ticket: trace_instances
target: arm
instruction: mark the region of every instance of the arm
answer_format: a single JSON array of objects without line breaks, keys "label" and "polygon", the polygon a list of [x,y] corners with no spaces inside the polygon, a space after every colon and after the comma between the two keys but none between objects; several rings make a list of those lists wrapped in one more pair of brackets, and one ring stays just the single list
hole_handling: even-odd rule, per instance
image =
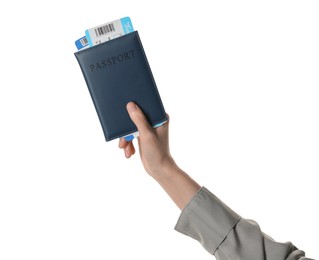
[{"label": "arm", "polygon": [[[193,196],[197,193],[200,188],[200,186],[183,171],[177,166],[170,154],[169,147],[169,139],[168,132],[169,122],[154,130],[149,125],[141,110],[133,103],[129,103],[127,107],[130,116],[132,120],[136,125],[139,131],[139,136],[138,140],[141,159],[145,169],[148,173],[151,176],[159,183],[172,199],[179,208],[183,209]],[[119,147],[123,149],[127,158],[129,158],[136,152],[132,142],[127,142],[123,139],[120,139]]]},{"label": "arm", "polygon": [[[261,231],[257,223],[253,221],[241,218],[241,217],[205,188],[200,186],[175,164],[169,150],[169,138],[168,134],[169,122],[156,129],[152,129],[149,125],[141,110],[132,102],[127,105],[127,107],[130,117],[137,127],[139,132],[138,142],[140,157],[146,172],[158,182],[182,211],[181,215],[174,229],[199,241],[207,251],[216,256],[217,259],[222,260],[240,259],[249,260],[310,260],[304,257],[304,252],[298,249],[290,243],[278,243]],[[133,143],[120,139],[119,147],[123,149],[126,157],[129,158],[136,152]]]}]

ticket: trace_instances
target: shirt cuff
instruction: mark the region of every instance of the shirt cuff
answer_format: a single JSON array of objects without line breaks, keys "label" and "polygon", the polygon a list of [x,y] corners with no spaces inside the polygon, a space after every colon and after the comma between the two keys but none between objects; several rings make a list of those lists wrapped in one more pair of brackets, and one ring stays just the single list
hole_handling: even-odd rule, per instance
[{"label": "shirt cuff", "polygon": [[237,214],[226,205],[208,190],[204,187],[202,187],[186,206],[183,210],[174,229],[183,234],[191,237],[199,241],[206,250],[212,254],[214,254],[220,244],[224,241],[228,234],[238,222],[241,217]]}]

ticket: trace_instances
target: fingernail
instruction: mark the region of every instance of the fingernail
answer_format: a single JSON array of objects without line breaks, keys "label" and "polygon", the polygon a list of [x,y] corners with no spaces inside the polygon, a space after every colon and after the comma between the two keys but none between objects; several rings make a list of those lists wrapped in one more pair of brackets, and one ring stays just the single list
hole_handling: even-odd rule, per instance
[{"label": "fingernail", "polygon": [[130,154],[128,150],[129,149],[125,149],[125,156],[126,158],[130,158]]},{"label": "fingernail", "polygon": [[135,103],[134,102],[130,102],[127,104],[127,108],[129,112],[131,112],[135,111],[137,107]]}]

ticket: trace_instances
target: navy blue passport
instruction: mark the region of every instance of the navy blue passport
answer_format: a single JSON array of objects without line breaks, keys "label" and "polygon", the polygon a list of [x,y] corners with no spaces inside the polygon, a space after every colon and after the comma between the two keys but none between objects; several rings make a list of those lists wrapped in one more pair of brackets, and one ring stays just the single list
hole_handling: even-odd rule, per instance
[{"label": "navy blue passport", "polygon": [[151,126],[155,126],[166,121],[167,117],[153,76],[137,31],[83,50],[75,53],[77,59],[82,71],[97,113],[103,130],[106,142],[136,132],[137,128],[131,120],[126,109],[126,104],[131,101],[135,102],[142,110],[147,118]]}]

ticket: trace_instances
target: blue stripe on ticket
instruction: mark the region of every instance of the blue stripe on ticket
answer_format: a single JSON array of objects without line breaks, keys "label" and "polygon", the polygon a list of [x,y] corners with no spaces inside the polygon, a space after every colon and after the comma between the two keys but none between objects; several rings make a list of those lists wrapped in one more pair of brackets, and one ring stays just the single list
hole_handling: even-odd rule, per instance
[{"label": "blue stripe on ticket", "polygon": [[127,141],[128,142],[133,140],[134,139],[134,135],[131,135],[124,137],[125,141]]},{"label": "blue stripe on ticket", "polygon": [[122,26],[125,34],[126,34],[130,33],[134,31],[132,23],[130,18],[129,17],[125,17],[121,19],[120,18]]},{"label": "blue stripe on ticket", "polygon": [[75,44],[78,50],[79,50],[87,46],[88,46],[88,42],[86,37],[84,35],[83,37],[75,41]]},{"label": "blue stripe on ticket", "polygon": [[86,36],[85,36],[88,42],[88,44],[90,47],[94,45],[93,44],[90,36],[88,30],[86,30],[85,33]]}]

